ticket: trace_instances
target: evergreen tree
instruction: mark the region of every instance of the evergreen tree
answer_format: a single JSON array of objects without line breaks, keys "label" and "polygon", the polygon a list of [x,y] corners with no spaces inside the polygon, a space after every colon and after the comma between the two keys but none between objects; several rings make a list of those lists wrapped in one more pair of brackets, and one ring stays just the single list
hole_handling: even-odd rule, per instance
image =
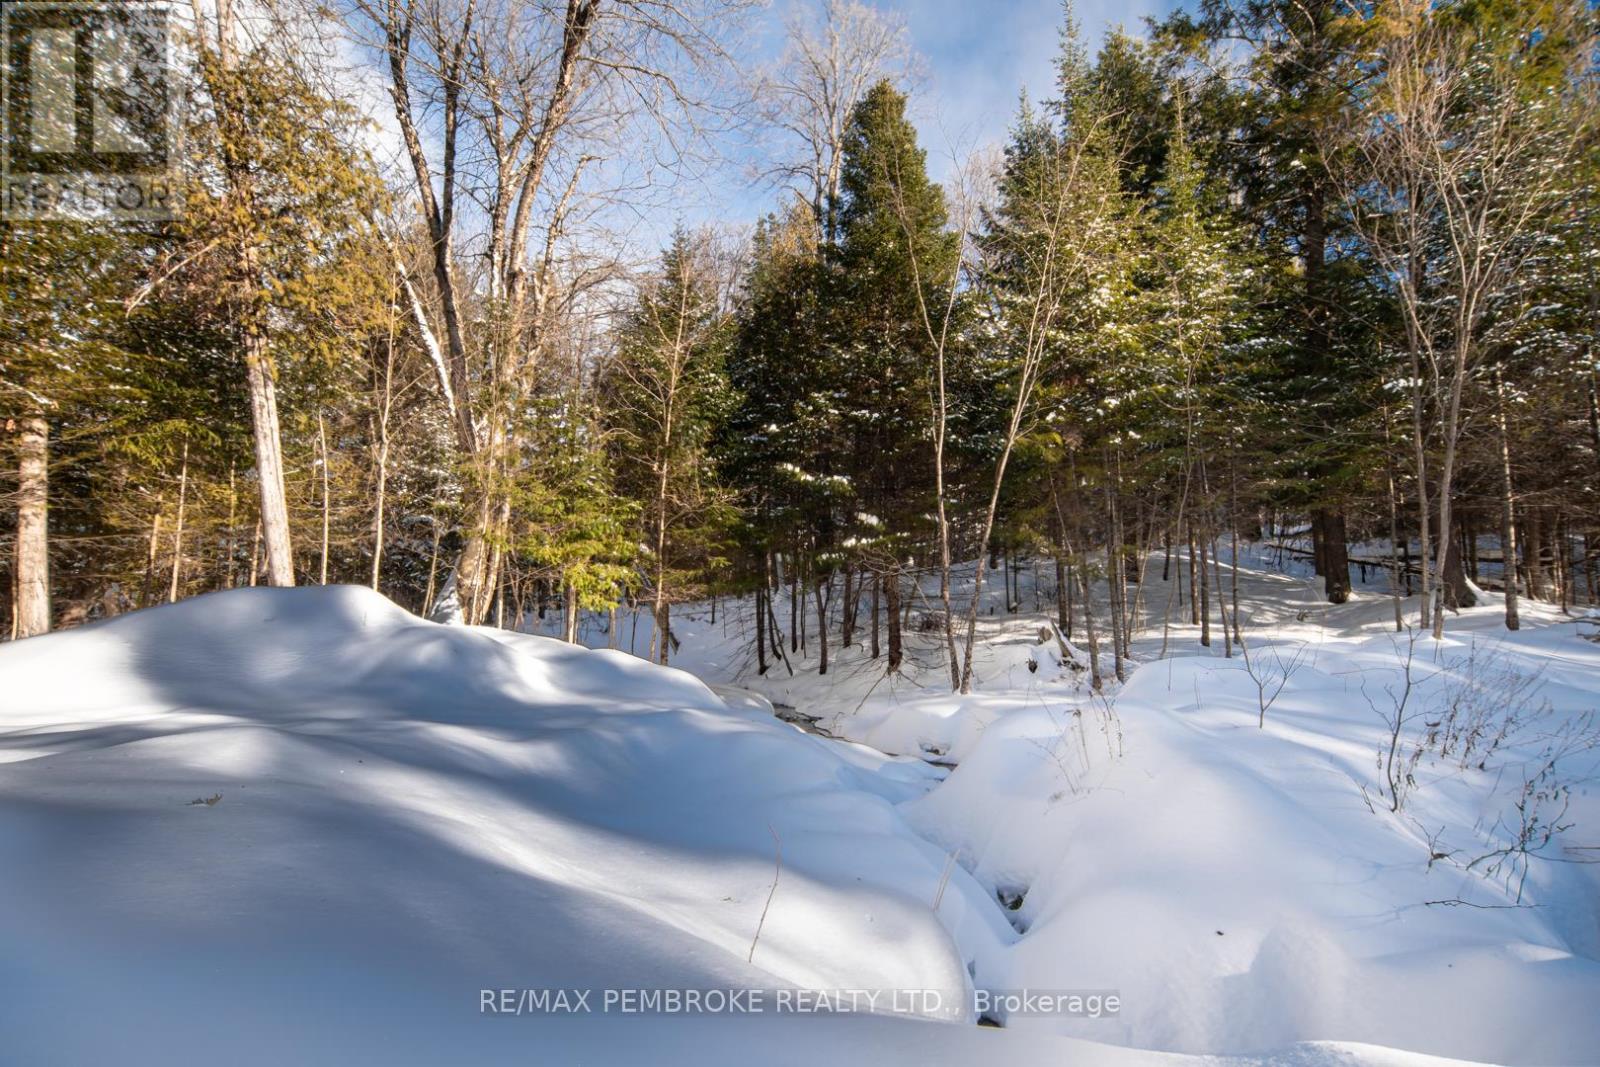
[{"label": "evergreen tree", "polygon": [[923,318],[923,308],[945,305],[938,283],[954,271],[961,236],[948,232],[943,190],[927,176],[925,154],[905,113],[906,98],[885,81],[876,84],[854,110],[845,138],[838,213],[839,243],[825,250],[826,337],[838,391],[839,477],[844,477],[853,496],[853,516],[840,518],[843,531],[871,562],[883,584],[888,634],[888,671],[898,671],[902,654],[900,623],[900,569],[931,508],[932,454],[926,443],[930,432],[933,344]]},{"label": "evergreen tree", "polygon": [[602,387],[610,416],[619,489],[640,503],[655,626],[653,659],[669,662],[671,603],[699,592],[723,560],[723,542],[731,519],[730,496],[718,482],[711,444],[735,403],[724,366],[731,321],[719,299],[717,268],[709,239],[678,231],[663,256],[659,272],[642,285]]}]

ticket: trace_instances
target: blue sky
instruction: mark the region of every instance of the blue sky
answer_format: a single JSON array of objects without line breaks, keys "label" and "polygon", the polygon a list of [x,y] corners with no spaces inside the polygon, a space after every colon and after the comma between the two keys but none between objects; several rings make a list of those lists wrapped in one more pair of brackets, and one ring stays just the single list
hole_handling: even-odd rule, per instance
[{"label": "blue sky", "polygon": [[[903,16],[918,56],[918,77],[911,86],[911,112],[934,179],[945,180],[954,162],[984,145],[1003,143],[1024,86],[1035,101],[1052,93],[1062,17],[1061,0],[870,0],[871,5]],[[682,223],[709,222],[735,225],[750,224],[778,204],[778,192],[768,185],[750,182],[736,168],[709,174],[680,193],[679,208],[666,213]],[[1075,0],[1076,15],[1091,49],[1096,49],[1105,31],[1119,24],[1134,34],[1142,31],[1145,16],[1162,16],[1180,6],[1179,0]],[[754,54],[767,61],[781,53],[785,22],[803,0],[775,0],[760,14],[757,39],[749,43]],[[646,223],[647,241],[670,230],[671,224],[658,215]]]},{"label": "blue sky", "polygon": [[[918,57],[918,75],[911,86],[911,113],[934,180],[946,181],[954,163],[982,147],[1003,143],[1024,86],[1035,101],[1051,95],[1062,19],[1061,0],[865,0],[874,6],[903,17]],[[748,226],[778,205],[781,193],[769,183],[751,180],[753,146],[736,137],[718,147],[739,158],[700,169],[697,174],[666,174],[661,166],[653,168],[660,183],[650,182],[603,215],[631,248],[648,257],[662,246],[676,225]],[[355,58],[346,74],[348,95],[376,120],[371,142],[378,155],[398,168],[403,179],[408,172],[400,163],[399,137],[390,110],[383,69]],[[1075,0],[1075,12],[1091,50],[1096,49],[1107,30],[1119,25],[1136,34],[1142,32],[1145,16],[1160,17],[1182,5],[1180,0]],[[772,0],[745,25],[749,36],[733,48],[743,64],[770,64],[783,50],[785,25],[803,3],[810,8],[817,0]]]},{"label": "blue sky", "polygon": [[[913,101],[913,113],[932,169],[941,170],[940,161],[949,156],[951,147],[961,150],[1003,140],[1023,86],[1036,101],[1052,92],[1062,14],[1060,0],[881,0],[873,5],[905,16],[916,49],[922,54],[925,79]],[[1173,0],[1077,0],[1075,12],[1092,49],[1097,47],[1104,31],[1120,23],[1132,33],[1142,30],[1144,16],[1162,16],[1178,6]]]}]

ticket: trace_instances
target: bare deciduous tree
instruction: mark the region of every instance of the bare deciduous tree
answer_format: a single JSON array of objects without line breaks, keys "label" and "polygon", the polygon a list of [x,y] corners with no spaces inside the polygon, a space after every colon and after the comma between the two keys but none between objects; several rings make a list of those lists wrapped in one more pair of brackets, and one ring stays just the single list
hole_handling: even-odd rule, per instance
[{"label": "bare deciduous tree", "polygon": [[875,82],[905,74],[912,56],[907,29],[903,18],[852,0],[823,0],[815,10],[789,21],[787,50],[780,65],[763,88],[770,105],[770,121],[799,144],[792,162],[778,165],[776,173],[796,186],[798,192],[810,202],[819,226],[829,239],[836,236],[835,217],[846,128],[855,107]]},{"label": "bare deciduous tree", "polygon": [[[1423,620],[1438,638],[1443,632],[1449,546],[1453,536],[1453,491],[1468,387],[1486,355],[1484,340],[1493,300],[1513,282],[1538,245],[1530,237],[1538,221],[1557,204],[1580,132],[1578,124],[1564,121],[1554,88],[1542,88],[1529,76],[1532,49],[1523,47],[1522,31],[1562,54],[1539,56],[1573,68],[1586,60],[1589,34],[1551,33],[1560,27],[1529,22],[1510,40],[1488,40],[1468,22],[1452,18],[1424,0],[1394,0],[1386,5],[1375,59],[1383,76],[1358,116],[1357,146],[1361,164],[1349,179],[1350,195],[1363,236],[1396,294],[1404,322],[1411,378],[1414,458],[1421,495],[1422,551],[1430,553],[1428,428],[1437,424],[1440,456],[1431,486],[1438,524],[1431,579],[1424,555]],[[1555,4],[1548,18],[1576,20],[1577,11]]]},{"label": "bare deciduous tree", "polygon": [[[457,450],[474,477],[454,580],[466,621],[481,621],[493,603],[500,555],[490,547],[509,519],[508,500],[493,487],[509,460],[507,408],[514,403],[539,353],[554,297],[558,252],[589,167],[609,149],[635,151],[641,118],[685,157],[727,61],[718,39],[726,16],[747,6],[740,0],[346,0],[345,11],[356,35],[383,58],[411,193],[425,226],[438,327],[430,328],[426,297],[408,282],[406,296],[425,347],[442,364],[441,389],[453,412]],[[463,261],[467,244],[480,254]]]}]

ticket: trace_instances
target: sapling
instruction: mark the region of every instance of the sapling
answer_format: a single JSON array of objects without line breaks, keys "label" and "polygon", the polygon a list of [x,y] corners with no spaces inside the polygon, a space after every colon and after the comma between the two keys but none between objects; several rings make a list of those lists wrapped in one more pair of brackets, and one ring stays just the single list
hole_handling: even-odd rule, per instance
[{"label": "sapling", "polygon": [[[1258,700],[1258,728],[1264,728],[1266,713],[1276,701],[1291,678],[1304,665],[1307,643],[1300,643],[1286,661],[1278,645],[1267,645],[1256,649],[1253,657],[1250,649],[1241,640],[1239,645],[1244,664],[1244,669],[1256,687]],[[1273,663],[1269,665],[1262,662],[1263,653],[1270,653]]]},{"label": "sapling", "polygon": [[[1416,710],[1413,702],[1418,684],[1433,675],[1418,676],[1415,665],[1415,650],[1419,632],[1414,629],[1407,632],[1402,652],[1400,641],[1393,642],[1401,660],[1399,684],[1385,684],[1384,691],[1388,699],[1388,708],[1380,708],[1376,700],[1368,693],[1365,680],[1361,684],[1361,691],[1369,706],[1383,720],[1388,731],[1387,747],[1379,752],[1379,767],[1387,786],[1391,812],[1399,812],[1403,805],[1407,787],[1414,783],[1406,760],[1400,750],[1405,725]],[[1413,757],[1409,766],[1416,765]]]}]

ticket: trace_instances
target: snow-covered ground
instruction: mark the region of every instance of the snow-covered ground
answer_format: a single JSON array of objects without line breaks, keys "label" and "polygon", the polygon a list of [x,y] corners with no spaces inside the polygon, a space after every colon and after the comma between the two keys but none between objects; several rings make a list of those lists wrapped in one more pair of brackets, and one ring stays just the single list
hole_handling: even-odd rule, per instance
[{"label": "snow-covered ground", "polygon": [[[1429,1064],[1434,1056],[1516,1064],[1600,1062],[1600,909],[1597,905],[1595,751],[1571,751],[1600,695],[1600,646],[1580,636],[1595,629],[1533,605],[1520,635],[1499,631],[1493,602],[1454,620],[1444,648],[1394,635],[1390,605],[1375,588],[1330,609],[1305,579],[1250,554],[1240,594],[1252,664],[1200,648],[1175,604],[1159,660],[1169,593],[1153,560],[1129,682],[1097,695],[1039,634],[1053,573],[1024,568],[1022,614],[982,614],[975,694],[952,697],[935,635],[914,635],[905,674],[886,681],[861,640],[819,677],[812,654],[755,678],[746,601],[678,613],[679,671],[521,633],[431,625],[359,589],[237,590],[0,648],[0,1062],[465,1062],[514,1056],[564,1062],[956,1062]],[[1397,814],[1378,762],[1410,658],[1413,683],[1399,747],[1403,761],[1453,702],[1461,722],[1511,707],[1523,722],[1494,747],[1480,730],[1471,758],[1424,753]],[[975,1026],[974,989],[1116,994],[1118,1011],[1038,1014],[990,1008],[1004,1029]],[[622,1014],[604,990],[743,990],[761,1013]],[[484,990],[590,990],[587,1014],[485,1012]],[[875,990],[875,1014],[811,1013],[799,990]],[[1522,827],[1517,798],[1535,826],[1572,824],[1531,855],[1491,856]],[[837,741],[774,720],[768,698],[817,717]],[[1561,745],[1557,772],[1524,786]],[[609,642],[590,619],[585,641]]]}]

